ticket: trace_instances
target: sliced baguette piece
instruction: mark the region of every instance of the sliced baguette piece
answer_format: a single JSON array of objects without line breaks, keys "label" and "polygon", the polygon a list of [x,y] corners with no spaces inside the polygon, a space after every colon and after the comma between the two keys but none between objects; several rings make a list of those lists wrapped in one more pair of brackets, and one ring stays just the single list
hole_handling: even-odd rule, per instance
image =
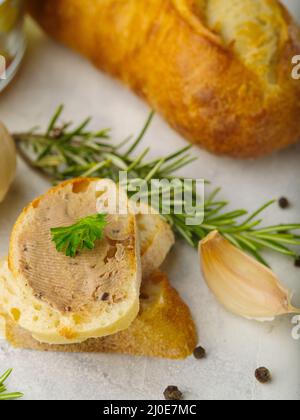
[{"label": "sliced baguette piece", "polygon": [[136,215],[138,229],[140,236],[141,257],[142,269],[142,274],[143,278],[146,278],[159,269],[165,260],[170,250],[175,242],[175,237],[171,227],[162,216],[158,214],[150,207],[145,204],[140,204],[138,209],[136,209]]},{"label": "sliced baguette piece", "polygon": [[176,291],[171,287],[166,275],[160,272],[156,272],[142,282],[141,297],[141,308],[137,318],[128,329],[113,335],[96,339],[90,339],[83,343],[79,344],[61,346],[42,344],[32,338],[31,334],[22,328],[10,317],[6,315],[6,326],[5,333],[7,341],[15,348],[59,352],[83,352],[118,353],[141,356],[157,357],[173,359],[182,359],[188,357],[193,351],[197,344],[197,336],[196,329],[189,310]]},{"label": "sliced baguette piece", "polygon": [[2,262],[2,272],[6,273],[5,281],[0,284],[1,305],[4,311],[11,314],[21,327],[31,332],[33,337],[39,341],[52,344],[67,344],[83,342],[89,338],[109,335],[128,328],[138,314],[141,273],[139,238],[135,216],[128,204],[128,214],[123,216],[107,215],[108,222],[103,240],[97,241],[94,250],[83,251],[73,259],[57,252],[51,239],[50,228],[70,225],[87,216],[97,213],[96,203],[99,198],[99,183],[103,183],[116,194],[117,187],[112,181],[92,179],[76,179],[61,184],[33,202],[24,210],[16,223],[11,236],[8,267]]}]

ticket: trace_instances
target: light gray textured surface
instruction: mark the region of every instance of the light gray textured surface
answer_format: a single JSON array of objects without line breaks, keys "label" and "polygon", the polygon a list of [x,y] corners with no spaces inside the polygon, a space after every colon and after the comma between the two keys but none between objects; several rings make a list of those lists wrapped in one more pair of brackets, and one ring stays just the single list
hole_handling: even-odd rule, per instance
[{"label": "light gray textured surface", "polygon": [[[271,323],[259,324],[243,320],[226,313],[216,302],[208,290],[201,276],[196,252],[179,243],[165,265],[173,284],[189,304],[198,327],[201,343],[208,351],[208,360],[196,361],[192,358],[182,362],[104,355],[79,355],[39,353],[13,350],[4,342],[0,340],[0,371],[13,366],[14,373],[9,383],[11,389],[23,391],[27,399],[161,399],[164,388],[170,384],[177,384],[189,399],[245,399],[250,400],[273,399],[300,399],[300,342],[291,339],[291,317],[284,317]],[[88,115],[94,116],[94,127],[113,127],[113,136],[117,141],[132,133],[136,133],[143,123],[149,110],[142,102],[113,80],[99,73],[81,58],[40,35],[33,38],[23,67],[14,84],[0,98],[0,117],[12,131],[26,130],[39,123],[44,126],[56,106],[61,103],[66,103],[66,118],[76,121]],[[194,150],[200,159],[183,173],[188,176],[203,177],[212,181],[215,186],[223,186],[222,197],[230,200],[232,208],[243,206],[252,211],[264,201],[284,195],[288,196],[294,205],[286,213],[276,207],[266,213],[265,220],[269,223],[277,222],[300,221],[300,178],[299,170],[300,144],[280,154],[261,160],[247,162],[215,157],[199,150]],[[9,235],[14,222],[22,208],[27,202],[47,189],[48,184],[19,162],[18,175],[11,191],[4,204],[0,204],[0,253],[6,255]],[[157,116],[146,138],[146,144],[151,145],[153,156],[163,155],[186,143]],[[295,304],[300,305],[300,271],[293,267],[292,261],[274,255],[271,259],[274,268],[283,280],[295,293]],[[254,370],[261,365],[267,366],[274,375],[273,383],[266,386],[259,385],[254,378]],[[299,0],[291,0],[290,4],[300,16]]]}]

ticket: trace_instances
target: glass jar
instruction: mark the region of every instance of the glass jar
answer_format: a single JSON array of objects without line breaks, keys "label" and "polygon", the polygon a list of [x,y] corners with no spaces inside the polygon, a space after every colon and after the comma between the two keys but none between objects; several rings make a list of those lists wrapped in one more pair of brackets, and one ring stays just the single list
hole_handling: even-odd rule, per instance
[{"label": "glass jar", "polygon": [[0,91],[4,89],[13,78],[20,64],[24,54],[25,48],[25,39],[23,29],[24,17],[23,0],[0,0]]}]

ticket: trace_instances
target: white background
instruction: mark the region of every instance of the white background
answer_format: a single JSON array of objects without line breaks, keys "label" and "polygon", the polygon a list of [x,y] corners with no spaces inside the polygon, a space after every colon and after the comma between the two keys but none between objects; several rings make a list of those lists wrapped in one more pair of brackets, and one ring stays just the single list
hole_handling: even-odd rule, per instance
[{"label": "white background", "polygon": [[[184,244],[178,243],[164,267],[174,285],[189,304],[199,331],[200,342],[209,352],[205,361],[197,361],[192,358],[180,362],[110,355],[80,355],[40,353],[13,350],[4,341],[0,341],[0,371],[13,366],[14,374],[10,381],[10,389],[24,391],[26,399],[141,399],[145,398],[160,399],[165,386],[172,384],[179,386],[187,399],[289,399],[300,400],[300,342],[291,339],[291,317],[283,317],[271,323],[259,324],[243,320],[229,314],[218,305],[206,286],[201,275],[196,252]],[[119,140],[140,129],[149,111],[148,107],[118,83],[99,73],[88,63],[81,58],[37,33],[30,36],[29,49],[22,70],[10,88],[0,95],[0,117],[12,131],[26,130],[37,124],[46,125],[50,115],[60,102],[66,104],[66,118],[77,122],[88,114],[94,117],[93,128],[113,127],[113,138]],[[265,215],[266,223],[299,221],[300,211],[300,180],[299,167],[300,149],[299,145],[274,156],[256,161],[238,161],[226,158],[218,158],[200,150],[193,151],[200,159],[183,172],[186,176],[201,177],[211,180],[214,186],[223,186],[222,197],[230,200],[232,208],[242,207],[253,210],[267,200],[285,195],[292,201],[292,208],[284,212],[276,206]],[[47,189],[48,183],[29,170],[20,161],[16,180],[6,202],[0,205],[0,254],[6,255],[10,231],[17,216],[27,202]],[[161,156],[182,146],[186,143],[157,116],[145,140],[145,145],[151,145],[153,156]],[[292,261],[278,256],[267,255],[278,275],[295,293],[295,304],[300,305],[300,270],[293,267]],[[254,370],[261,365],[266,366],[272,371],[274,379],[272,384],[265,386],[258,384],[254,378]],[[300,19],[300,5],[298,0],[286,1]]]}]

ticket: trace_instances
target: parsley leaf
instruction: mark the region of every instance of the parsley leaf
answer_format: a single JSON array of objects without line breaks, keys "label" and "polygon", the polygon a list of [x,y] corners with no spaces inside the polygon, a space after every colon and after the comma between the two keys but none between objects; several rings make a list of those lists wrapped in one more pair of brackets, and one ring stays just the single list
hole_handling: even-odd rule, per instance
[{"label": "parsley leaf", "polygon": [[106,214],[96,214],[84,218],[80,220],[72,226],[55,228],[51,229],[52,240],[55,244],[58,252],[63,252],[66,256],[74,258],[79,250],[85,249],[94,249],[96,241],[102,239],[105,226],[106,226]]}]

